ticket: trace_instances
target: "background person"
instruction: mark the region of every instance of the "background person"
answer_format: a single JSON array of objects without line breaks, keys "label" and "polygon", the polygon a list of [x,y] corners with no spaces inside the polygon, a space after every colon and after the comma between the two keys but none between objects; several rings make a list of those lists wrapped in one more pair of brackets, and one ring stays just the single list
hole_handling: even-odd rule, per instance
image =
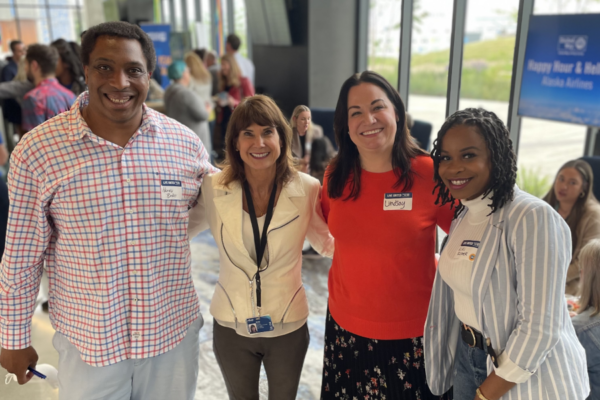
[{"label": "background person", "polygon": [[571,160],[563,165],[557,173],[553,186],[544,198],[566,221],[571,231],[571,240],[573,252],[566,279],[565,293],[571,295],[578,295],[580,281],[579,254],[582,248],[591,240],[600,238],[600,205],[593,193],[593,172],[588,163],[582,160]]},{"label": "background person", "polygon": [[227,131],[227,127],[233,111],[238,104],[246,97],[253,96],[255,93],[254,88],[250,81],[246,77],[242,76],[238,64],[233,56],[226,54],[221,57],[221,67],[219,81],[219,90],[217,102],[219,106],[217,121],[221,131],[222,145],[223,149],[225,145],[225,135]]},{"label": "background person", "polygon": [[191,129],[201,140],[208,154],[210,154],[211,144],[209,136],[208,127],[206,123],[209,115],[208,107],[197,94],[190,89],[189,85],[192,78],[185,62],[181,61],[175,61],[168,67],[168,78],[174,81],[166,90],[164,96],[164,100],[166,115]]},{"label": "background person", "polygon": [[226,54],[234,57],[238,64],[241,71],[241,75],[249,79],[249,80],[253,87],[255,83],[255,68],[254,63],[250,60],[243,56],[239,53],[239,49],[241,45],[241,39],[236,34],[232,33],[227,36],[226,41],[225,48]]},{"label": "background person", "polygon": [[[219,278],[211,304],[211,313],[215,319],[213,337],[214,352],[222,372],[230,399],[259,399],[260,368],[263,363],[267,375],[270,399],[291,400],[296,398],[302,367],[309,342],[309,334],[306,321],[309,311],[301,276],[302,262],[301,252],[303,241],[306,236],[318,252],[329,257],[333,253],[334,241],[323,218],[319,201],[321,186],[316,179],[295,171],[290,149],[292,133],[288,124],[274,101],[265,96],[258,95],[243,100],[233,112],[226,137],[226,156],[223,171],[207,177],[202,186],[202,196],[211,231],[218,245],[221,256]],[[269,317],[273,329],[252,333],[254,317]],[[190,216],[190,237],[194,236],[199,224],[194,210]],[[268,228],[268,236],[263,246],[257,245],[266,234]]]},{"label": "background person", "polygon": [[72,45],[64,39],[59,39],[51,43],[52,47],[56,48],[59,54],[59,58],[57,64],[55,73],[56,77],[61,85],[70,90],[77,96],[87,89],[83,68],[77,48]]},{"label": "background person", "polygon": [[76,97],[72,92],[61,85],[57,80],[55,76],[56,67],[59,57],[58,51],[54,47],[38,44],[34,44],[29,47],[26,57],[26,71],[28,79],[36,86],[24,96],[22,107],[23,112],[22,119],[22,129],[27,132],[46,121],[70,109],[71,105],[75,102]]},{"label": "background person", "polygon": [[307,168],[310,157],[310,148],[313,138],[311,126],[311,111],[307,106],[299,105],[293,111],[291,121],[293,132],[292,149],[292,153],[300,162],[303,172],[307,172],[309,168]]},{"label": "background person", "polygon": [[333,261],[329,274],[329,299],[326,319],[324,361],[321,400],[337,399],[343,396],[364,398],[376,389],[378,397],[392,399],[434,399],[426,383],[423,365],[422,336],[435,268],[435,241],[437,224],[447,231],[452,217],[452,209],[435,205],[432,159],[411,140],[406,125],[405,107],[397,91],[379,74],[367,70],[346,80],[340,91],[334,117],[334,129],[339,149],[325,175],[322,200],[323,212],[336,243]]},{"label": "background person", "polygon": [[[20,40],[14,40],[10,42],[10,47],[13,55],[7,58],[8,64],[2,68],[0,75],[0,83],[11,82],[15,79],[19,70],[19,66],[24,60],[26,52],[26,47]],[[16,133],[21,133],[22,113],[21,104],[16,99],[12,98],[6,98],[2,103],[2,110],[5,121],[14,125]],[[11,134],[9,129],[6,130],[7,135]],[[7,141],[12,144],[10,139],[7,138]],[[17,97],[22,98],[22,96]]]},{"label": "background person", "polygon": [[187,128],[144,105],[156,57],[151,38],[137,26],[122,22],[108,22],[91,27],[82,36],[82,58],[89,90],[83,93],[71,109],[28,133],[12,155],[9,182],[11,205],[4,255],[0,269],[0,363],[23,384],[32,377],[26,367],[35,367],[39,356],[31,344],[31,321],[43,263],[46,259],[50,285],[49,317],[55,330],[53,344],[59,354],[58,367],[60,399],[193,399],[196,391],[199,350],[199,331],[203,323],[190,271],[190,253],[187,234],[188,210],[196,205],[203,176],[214,170],[198,137]]},{"label": "background person", "polygon": [[190,76],[190,82],[188,87],[198,96],[209,114],[207,121],[201,121],[201,134],[199,135],[204,144],[207,151],[212,157],[212,136],[208,124],[216,119],[213,107],[212,92],[212,78],[210,73],[206,68],[200,57],[194,52],[188,52],[185,56],[185,62],[188,68]]},{"label": "background person", "polygon": [[220,67],[217,62],[217,57],[215,51],[209,50],[211,51],[207,51],[204,59],[205,65],[212,77],[212,96],[216,95],[219,91],[219,87]]},{"label": "background person", "polygon": [[580,308],[577,315],[571,319],[580,342],[586,351],[587,368],[590,384],[591,392],[588,398],[589,400],[600,398],[600,239],[592,239],[582,248],[579,254],[579,262],[580,274],[582,278],[580,292],[581,297],[579,302]]},{"label": "background person", "polygon": [[493,113],[480,109],[467,109],[456,112],[448,118],[438,133],[431,156],[434,160],[436,191],[439,203],[457,205],[449,235],[442,248],[426,322],[424,355],[428,384],[434,394],[441,394],[453,387],[453,398],[470,400],[525,399],[584,399],[589,392],[584,353],[572,327],[563,290],[570,254],[569,228],[560,216],[545,202],[516,188],[516,158],[506,125]]}]

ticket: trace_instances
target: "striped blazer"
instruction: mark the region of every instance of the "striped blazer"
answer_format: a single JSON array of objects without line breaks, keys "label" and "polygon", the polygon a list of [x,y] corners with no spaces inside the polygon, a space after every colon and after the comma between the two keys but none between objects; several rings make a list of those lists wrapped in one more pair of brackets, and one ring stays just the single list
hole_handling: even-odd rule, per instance
[{"label": "striped blazer", "polygon": [[[546,203],[520,190],[515,185],[515,198],[493,213],[484,232],[472,272],[471,281],[473,301],[479,325],[498,355],[500,365],[507,363],[512,364],[510,375],[503,378],[518,383],[501,399],[538,399],[583,400],[588,396],[589,390],[585,352],[579,342],[568,314],[564,293],[567,269],[571,258],[571,241],[569,228],[561,216]],[[432,393],[440,395],[452,387],[454,372],[454,356],[459,336],[459,321],[455,313],[452,289],[444,282],[438,271],[435,278],[424,334],[424,352],[427,381]],[[450,236],[466,213],[466,209],[451,223]],[[488,356],[488,375],[494,367]]]}]

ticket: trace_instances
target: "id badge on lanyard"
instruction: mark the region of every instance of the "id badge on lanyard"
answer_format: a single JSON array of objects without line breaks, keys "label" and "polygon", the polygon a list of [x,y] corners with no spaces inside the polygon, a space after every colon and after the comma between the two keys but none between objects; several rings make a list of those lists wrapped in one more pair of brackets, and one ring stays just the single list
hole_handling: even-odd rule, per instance
[{"label": "id badge on lanyard", "polygon": [[274,182],[268,205],[266,216],[263,229],[262,236],[260,235],[256,213],[248,183],[246,180],[244,183],[244,189],[253,230],[256,254],[257,272],[255,276],[256,280],[256,300],[259,316],[246,319],[248,333],[253,334],[275,330],[269,315],[263,316],[260,315],[261,305],[261,289],[260,266],[267,243],[267,239],[268,227],[272,218],[274,209],[274,204],[278,185]]}]

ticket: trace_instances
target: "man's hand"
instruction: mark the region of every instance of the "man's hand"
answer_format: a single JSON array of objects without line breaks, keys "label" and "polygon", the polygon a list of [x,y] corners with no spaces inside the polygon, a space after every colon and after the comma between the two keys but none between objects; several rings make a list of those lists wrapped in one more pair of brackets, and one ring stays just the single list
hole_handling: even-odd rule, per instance
[{"label": "man's hand", "polygon": [[16,375],[19,384],[25,384],[35,375],[26,369],[29,367],[35,368],[38,360],[38,355],[34,348],[31,346],[24,349],[16,350],[8,350],[4,348],[1,348],[0,355],[0,365],[5,368],[8,372]]}]

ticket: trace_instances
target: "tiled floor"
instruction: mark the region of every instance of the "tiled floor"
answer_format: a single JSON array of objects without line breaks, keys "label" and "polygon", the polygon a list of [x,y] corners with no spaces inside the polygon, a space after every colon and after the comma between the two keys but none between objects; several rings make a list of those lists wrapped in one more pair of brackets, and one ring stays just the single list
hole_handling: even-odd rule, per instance
[{"label": "tiled floor", "polygon": [[[196,395],[196,400],[222,400],[227,398],[223,380],[212,349],[212,331],[213,321],[208,310],[214,287],[218,277],[218,251],[210,233],[205,232],[192,241],[192,273],[201,304],[201,311],[206,323],[200,333],[200,370]],[[323,348],[324,320],[327,304],[327,276],[331,260],[319,258],[304,260],[303,268],[303,278],[310,308],[309,327],[311,341],[305,362],[297,399],[311,400],[319,399]],[[45,363],[57,366],[58,356],[51,343],[54,331],[51,326],[48,315],[37,308],[33,319],[32,334],[33,345],[39,356],[39,363]],[[29,383],[23,386],[13,383],[5,385],[0,382],[0,400],[58,400],[58,391],[43,383]],[[261,378],[261,399],[267,399],[266,376],[263,371]],[[6,371],[0,367],[0,378],[5,377]]]}]

